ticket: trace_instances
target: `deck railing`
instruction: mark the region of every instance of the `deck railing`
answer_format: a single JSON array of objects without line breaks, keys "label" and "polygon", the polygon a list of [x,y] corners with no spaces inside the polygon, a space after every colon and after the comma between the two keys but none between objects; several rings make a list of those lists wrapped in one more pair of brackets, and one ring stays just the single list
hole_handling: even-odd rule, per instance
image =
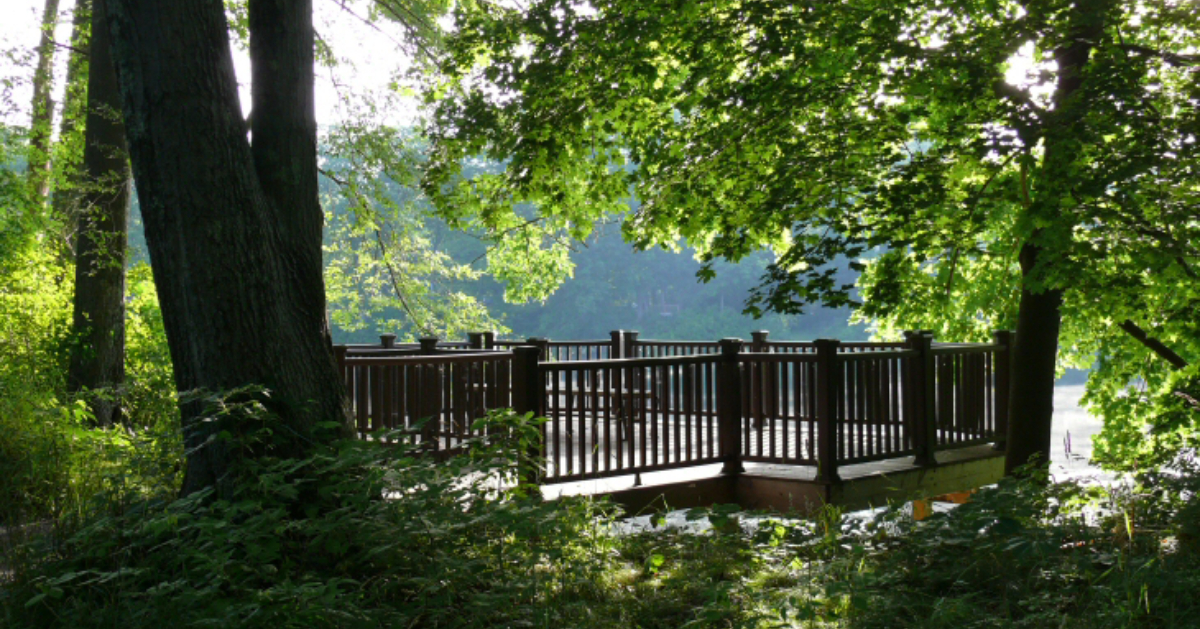
[{"label": "deck railing", "polygon": [[541,482],[555,483],[720,463],[726,473],[738,473],[745,462],[816,466],[818,480],[835,481],[841,466],[912,456],[916,466],[936,465],[936,451],[988,443],[1002,447],[1006,426],[1010,332],[998,332],[990,344],[935,344],[929,332],[909,332],[904,342],[768,342],[765,333],[756,333],[750,342],[730,338],[717,342],[639,341],[635,333],[615,332],[609,340],[554,342],[543,339],[501,341],[488,334],[472,334],[470,341],[450,347],[427,338],[416,346],[339,346],[337,353],[357,431],[364,437],[387,429],[439,453],[453,452],[474,435],[471,423],[491,409],[508,408],[544,415]]}]

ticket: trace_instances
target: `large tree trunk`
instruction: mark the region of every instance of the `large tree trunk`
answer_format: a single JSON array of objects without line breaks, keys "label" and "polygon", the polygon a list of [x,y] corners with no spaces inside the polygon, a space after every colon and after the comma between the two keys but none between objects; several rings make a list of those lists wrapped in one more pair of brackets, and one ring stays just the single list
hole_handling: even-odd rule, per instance
[{"label": "large tree trunk", "polygon": [[1006,472],[1036,461],[1043,465],[1049,465],[1053,414],[1053,397],[1064,282],[1048,271],[1061,261],[1044,259],[1047,254],[1039,242],[1058,239],[1062,249],[1070,239],[1074,221],[1069,212],[1063,212],[1062,200],[1071,196],[1073,162],[1077,157],[1086,103],[1080,101],[1086,66],[1093,46],[1103,34],[1104,22],[1111,7],[1110,0],[1085,0],[1071,9],[1071,37],[1056,52],[1058,71],[1053,110],[1045,114],[1043,134],[1044,152],[1041,167],[1035,182],[1034,199],[1023,218],[1031,232],[1019,255],[1022,272],[1022,288],[1013,354],[1006,453]]},{"label": "large tree trunk", "polygon": [[305,321],[317,326],[305,332],[316,333],[330,343],[323,282],[310,280],[323,277],[322,242],[323,216],[319,201],[314,86],[314,30],[311,22],[312,0],[253,0],[248,9],[252,78],[252,113],[250,123],[253,141],[252,150],[256,172],[280,230],[288,286],[292,287],[295,306],[303,309]]},{"label": "large tree trunk", "polygon": [[[268,387],[271,396],[262,400],[275,417],[270,422],[274,454],[302,455],[312,442],[317,422],[333,420],[345,427],[341,387],[324,329],[322,279],[319,262],[321,212],[316,200],[315,124],[312,120],[312,30],[310,2],[251,2],[253,62],[275,64],[270,72],[255,71],[254,142],[272,150],[251,149],[240,110],[223,6],[219,0],[115,0],[108,6],[114,54],[122,90],[130,151],[178,389],[220,391],[253,384]],[[247,426],[193,421],[202,415],[201,402],[182,404],[189,453],[184,484],[184,493],[221,483],[238,452],[220,440],[208,441],[219,430]],[[294,132],[305,139],[281,137]]]},{"label": "large tree trunk", "polygon": [[30,187],[39,200],[45,198],[49,192],[50,146],[53,113],[53,104],[51,93],[53,82],[53,60],[55,49],[53,38],[57,17],[59,0],[45,0],[38,51],[38,59],[33,80],[33,93],[28,168]]},{"label": "large tree trunk", "polygon": [[1009,405],[1010,415],[1006,445],[1006,473],[1011,474],[1015,468],[1036,461],[1047,465],[1050,457],[1055,372],[1061,316],[1062,290],[1033,291],[1029,286],[1041,250],[1036,246],[1028,243],[1023,246],[1020,257],[1024,285],[1022,289],[1017,321],[1015,345],[1012,350]]},{"label": "large tree trunk", "polygon": [[124,127],[120,113],[120,93],[110,53],[109,34],[104,20],[106,0],[96,0],[93,10],[93,25],[89,50],[88,98],[84,155],[85,176],[79,211],[74,304],[74,328],[77,339],[72,349],[67,383],[72,392],[110,389],[106,393],[89,395],[89,403],[97,424],[108,425],[120,418],[119,389],[124,381],[125,315],[124,302],[125,254],[127,239],[127,218],[131,195],[131,186]]}]

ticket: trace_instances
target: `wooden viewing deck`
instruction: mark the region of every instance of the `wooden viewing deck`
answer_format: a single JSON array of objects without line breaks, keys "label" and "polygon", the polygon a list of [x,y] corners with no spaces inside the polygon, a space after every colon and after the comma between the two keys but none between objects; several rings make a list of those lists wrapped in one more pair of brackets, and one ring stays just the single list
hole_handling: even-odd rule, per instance
[{"label": "wooden viewing deck", "polygon": [[418,345],[395,345],[386,335],[379,346],[336,347],[359,435],[398,429],[433,452],[452,453],[473,434],[472,421],[492,409],[510,408],[547,417],[539,456],[546,462],[537,479],[551,493],[604,493],[633,510],[664,503],[677,508],[733,501],[749,508],[804,510],[829,501],[853,507],[969,489],[997,481],[1002,474],[1011,333],[997,332],[993,344],[935,344],[930,333],[910,332],[903,343],[775,342],[759,331],[749,342],[729,338],[718,342],[640,341],[635,332],[615,331],[606,340],[553,342],[541,338],[508,342],[480,332],[461,344],[425,339]]}]

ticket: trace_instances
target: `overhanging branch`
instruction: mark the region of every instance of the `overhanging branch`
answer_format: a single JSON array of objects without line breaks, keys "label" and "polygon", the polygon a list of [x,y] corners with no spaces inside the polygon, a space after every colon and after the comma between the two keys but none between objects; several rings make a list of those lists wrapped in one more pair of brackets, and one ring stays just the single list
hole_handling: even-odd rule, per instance
[{"label": "overhanging branch", "polygon": [[1156,338],[1148,335],[1143,329],[1131,320],[1127,319],[1119,325],[1124,331],[1172,365],[1176,369],[1181,369],[1186,368],[1190,363],[1180,356]]}]

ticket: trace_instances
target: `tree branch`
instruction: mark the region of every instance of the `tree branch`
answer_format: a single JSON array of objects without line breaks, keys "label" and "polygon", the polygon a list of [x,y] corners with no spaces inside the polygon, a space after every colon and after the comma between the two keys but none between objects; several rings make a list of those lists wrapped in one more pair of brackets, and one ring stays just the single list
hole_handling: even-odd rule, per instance
[{"label": "tree branch", "polygon": [[1185,368],[1190,364],[1156,338],[1150,336],[1139,326],[1131,320],[1128,319],[1120,324],[1120,327],[1135,339],[1172,365],[1176,369],[1181,369]]},{"label": "tree branch", "polygon": [[52,43],[57,47],[63,49],[68,50],[85,58],[89,56],[89,52],[87,51],[71,45],[65,44],[56,41]]},{"label": "tree branch", "polygon": [[1119,49],[1141,55],[1159,58],[1168,64],[1175,67],[1200,65],[1200,56],[1187,54],[1174,53],[1166,51],[1162,51],[1140,45],[1123,43],[1116,45]]}]

